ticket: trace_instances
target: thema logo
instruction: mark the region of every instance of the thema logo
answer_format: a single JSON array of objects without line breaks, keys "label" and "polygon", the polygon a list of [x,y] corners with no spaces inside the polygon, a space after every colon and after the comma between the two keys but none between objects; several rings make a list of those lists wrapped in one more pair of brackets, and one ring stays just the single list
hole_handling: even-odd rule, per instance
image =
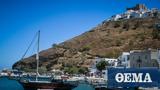
[{"label": "thema logo", "polygon": [[109,88],[122,87],[159,87],[160,85],[160,77],[159,79],[160,73],[160,69],[156,68],[108,68],[108,72],[107,75],[108,79],[108,83],[107,84]]},{"label": "thema logo", "polygon": [[149,73],[117,73],[115,77],[115,80],[119,83],[125,82],[123,83],[127,82],[125,83],[131,82],[133,82],[136,83],[134,82],[139,83],[137,82],[141,83],[146,82],[146,83],[148,82],[152,82],[152,80]]}]

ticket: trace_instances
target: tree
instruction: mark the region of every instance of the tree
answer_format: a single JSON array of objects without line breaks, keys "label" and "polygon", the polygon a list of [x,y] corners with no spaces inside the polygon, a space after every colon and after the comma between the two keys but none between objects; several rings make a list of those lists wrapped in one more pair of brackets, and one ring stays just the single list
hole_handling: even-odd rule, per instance
[{"label": "tree", "polygon": [[89,71],[88,68],[82,67],[80,67],[78,71],[79,74],[84,74]]},{"label": "tree", "polygon": [[80,70],[76,67],[74,66],[72,67],[65,67],[64,70],[65,73],[74,74],[78,74],[78,70]]},{"label": "tree", "polygon": [[103,60],[101,61],[100,62],[96,64],[96,68],[100,71],[104,70],[105,69],[107,68],[105,67],[109,65],[108,62],[107,62]]}]

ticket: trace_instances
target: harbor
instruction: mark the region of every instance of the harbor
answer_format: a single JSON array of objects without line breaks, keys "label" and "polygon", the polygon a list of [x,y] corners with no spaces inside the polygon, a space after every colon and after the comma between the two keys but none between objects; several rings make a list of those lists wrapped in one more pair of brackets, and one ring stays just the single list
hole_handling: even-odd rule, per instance
[{"label": "harbor", "polygon": [[0,31],[0,38],[2,42],[0,48],[0,52],[2,51],[0,58],[0,90],[160,90],[160,17],[160,6],[156,3],[160,1],[137,1],[130,4],[127,2],[122,0],[117,3],[114,1],[108,1],[104,0],[100,1],[96,0],[85,0],[71,1],[73,0],[65,1],[48,0],[32,1],[21,1],[17,0],[13,1],[0,1],[0,10],[2,7],[2,17],[0,17],[2,21]]}]

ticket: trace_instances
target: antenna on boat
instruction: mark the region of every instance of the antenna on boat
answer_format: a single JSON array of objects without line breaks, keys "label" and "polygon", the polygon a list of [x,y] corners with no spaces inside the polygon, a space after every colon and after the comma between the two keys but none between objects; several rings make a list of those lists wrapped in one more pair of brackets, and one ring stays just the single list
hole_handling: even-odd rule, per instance
[{"label": "antenna on boat", "polygon": [[38,77],[39,75],[38,71],[39,67],[39,49],[40,37],[40,29],[38,32],[38,38],[37,45],[38,43],[37,50],[36,59],[37,63],[36,76],[36,81],[38,81]]}]

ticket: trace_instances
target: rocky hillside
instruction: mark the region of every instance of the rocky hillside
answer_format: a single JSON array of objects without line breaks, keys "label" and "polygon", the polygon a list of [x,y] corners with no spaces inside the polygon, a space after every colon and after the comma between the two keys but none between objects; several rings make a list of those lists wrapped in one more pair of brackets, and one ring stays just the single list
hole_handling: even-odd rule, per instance
[{"label": "rocky hillside", "polygon": [[[87,67],[91,64],[93,59],[96,57],[105,57],[116,58],[124,51],[129,51],[135,49],[143,49],[154,48],[152,49],[160,48],[160,31],[158,27],[157,23],[160,23],[160,19],[156,18],[141,18],[137,19],[133,19],[125,20],[104,22],[100,24],[96,27],[78,36],[57,45],[55,44],[50,48],[46,50],[40,52],[40,67],[44,69],[50,70],[56,68],[60,69],[64,69],[64,67],[76,66],[77,67]],[[27,69],[25,68],[35,69],[36,65],[35,55],[32,56],[24,59],[24,60],[16,62],[13,66],[13,68]]]}]

